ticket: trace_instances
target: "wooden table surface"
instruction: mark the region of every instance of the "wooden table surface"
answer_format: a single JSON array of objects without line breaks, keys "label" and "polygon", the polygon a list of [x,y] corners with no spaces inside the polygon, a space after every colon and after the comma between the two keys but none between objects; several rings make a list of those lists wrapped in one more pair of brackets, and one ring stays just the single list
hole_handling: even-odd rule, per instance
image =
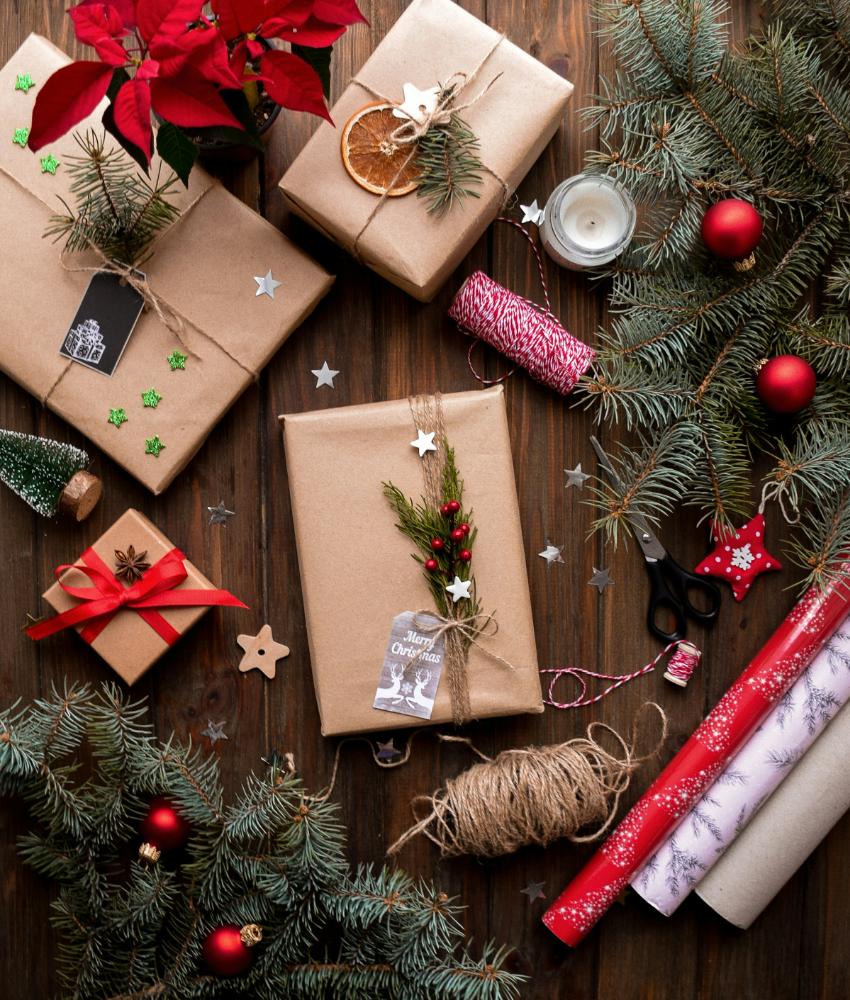
[{"label": "wooden table surface", "polygon": [[[208,719],[224,721],[229,738],[214,747],[230,789],[271,749],[292,750],[307,785],[319,787],[328,779],[335,743],[319,736],[283,452],[276,414],[476,387],[465,366],[466,341],[446,318],[448,303],[464,276],[479,266],[520,293],[537,295],[535,272],[524,243],[506,227],[491,228],[432,304],[420,305],[287,216],[276,183],[315,125],[306,115],[289,115],[277,126],[265,161],[230,171],[222,178],[235,193],[282,227],[339,278],[330,295],[279,352],[164,496],[155,499],[104,455],[94,454],[94,468],[104,481],[105,497],[89,521],[78,528],[43,520],[4,490],[0,496],[0,560],[5,576],[0,624],[5,646],[0,673],[0,701],[32,700],[66,677],[99,683],[110,670],[72,634],[34,645],[19,630],[27,612],[41,613],[40,596],[58,563],[70,561],[129,505],[144,511],[211,576],[251,603],[249,614],[228,610],[212,613],[136,687],[135,694],[150,696],[159,732],[200,740]],[[845,817],[749,932],[736,931],[692,897],[671,920],[658,915],[634,895],[613,909],[579,950],[570,951],[540,925],[544,901],[530,903],[520,891],[529,881],[542,881],[551,900],[593,850],[564,843],[481,864],[474,860],[439,862],[434,847],[422,838],[405,849],[399,861],[409,872],[434,878],[468,905],[466,925],[478,946],[490,938],[514,946],[514,966],[533,977],[522,995],[539,1000],[621,1000],[846,998],[850,993],[850,959],[846,937],[850,913],[850,818]],[[579,463],[593,473],[592,415],[519,373],[506,390],[540,665],[579,664],[611,673],[635,669],[658,650],[643,624],[648,584],[635,548],[604,551],[600,537],[587,538],[593,512],[576,489],[565,491],[563,469]],[[591,709],[493,721],[469,727],[469,734],[484,752],[575,737],[595,718],[627,731],[635,709],[647,698],[658,699],[670,716],[673,734],[661,759],[638,773],[630,798],[640,793],[771,632],[793,600],[788,573],[763,577],[740,607],[726,594],[720,622],[712,633],[693,635],[704,651],[704,665],[684,693],[654,675],[622,689]],[[611,72],[610,52],[600,52],[588,0],[462,0],[464,6],[575,83],[576,90],[564,127],[519,188],[520,201],[544,200],[558,181],[576,172],[598,136],[582,129],[578,111],[598,89],[600,73]],[[471,764],[469,752],[423,740],[406,768],[379,773],[362,746],[346,747],[337,792],[349,830],[351,860],[380,862],[385,848],[409,822],[409,800]],[[16,860],[15,838],[27,829],[26,816],[4,804],[0,812],[2,903],[0,979],[7,1000],[40,1000],[54,994],[48,887]],[[74,52],[64,0],[7,0],[0,7],[0,56],[4,62],[31,30]],[[553,306],[573,333],[590,342],[605,319],[605,290],[550,265]],[[335,97],[406,6],[404,0],[362,2],[370,23],[350,30],[337,47],[332,78]],[[0,375],[0,426],[86,444],[80,436],[8,379]],[[292,651],[274,681],[238,673],[235,635],[268,621]],[[689,518],[665,526],[665,539],[680,561],[693,566],[705,551],[706,533]],[[341,372],[334,389],[317,389],[309,371],[326,361]],[[732,15],[737,36],[759,22],[757,9],[738,1]],[[208,525],[207,507],[222,499],[237,514],[225,527]],[[587,583],[595,565],[610,567],[615,585],[600,596]],[[564,547],[564,564],[548,567],[537,555],[548,539]],[[500,371],[498,357],[487,357],[488,371]]]}]

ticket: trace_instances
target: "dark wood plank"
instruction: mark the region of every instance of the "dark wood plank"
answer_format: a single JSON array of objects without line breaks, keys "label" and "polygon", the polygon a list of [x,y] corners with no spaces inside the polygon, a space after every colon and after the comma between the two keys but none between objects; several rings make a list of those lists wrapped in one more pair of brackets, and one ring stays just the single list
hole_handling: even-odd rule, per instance
[{"label": "dark wood plank", "polygon": [[[432,304],[420,305],[376,277],[286,213],[276,182],[316,126],[308,116],[289,114],[276,129],[264,160],[224,174],[226,185],[290,234],[339,278],[331,295],[291,338],[164,497],[152,498],[104,456],[94,456],[107,493],[101,507],[85,526],[73,529],[43,521],[7,495],[2,497],[0,552],[10,574],[26,583],[7,589],[0,620],[7,647],[0,676],[2,699],[30,699],[67,678],[98,683],[104,668],[73,635],[35,647],[17,632],[26,612],[33,611],[54,564],[71,558],[129,505],[146,512],[209,573],[251,603],[251,611],[211,614],[137,689],[151,698],[159,732],[200,739],[208,719],[223,720],[230,739],[215,747],[230,789],[271,749],[292,750],[307,785],[322,786],[330,774],[336,742],[321,738],[311,676],[278,413],[475,387],[466,367],[466,341],[446,318],[449,302],[462,277],[478,266],[521,293],[537,297],[537,275],[524,242],[506,227],[493,227]],[[593,851],[564,843],[483,864],[472,861],[441,862],[424,838],[408,847],[399,861],[412,872],[434,878],[468,904],[467,927],[478,945],[491,938],[514,945],[516,967],[534,976],[523,995],[534,1000],[629,1000],[695,998],[841,998],[850,990],[850,964],[843,936],[850,912],[845,891],[850,861],[847,818],[746,935],[729,928],[694,899],[669,921],[633,897],[614,911],[579,950],[564,949],[538,922],[544,903],[529,904],[519,891],[528,881],[544,881],[550,899]],[[593,417],[518,374],[507,386],[512,440],[541,665],[576,663],[612,672],[635,668],[657,652],[643,622],[647,582],[634,546],[614,552],[586,536],[594,513],[577,490],[564,491],[562,469],[580,461],[588,471],[596,467],[587,440]],[[661,760],[647,765],[636,777],[627,801],[634,799],[763,642],[791,600],[779,575],[761,581],[742,607],[725,601],[721,626],[696,638],[705,652],[704,665],[685,695],[655,677],[646,678],[591,709],[474,725],[468,733],[484,751],[569,739],[597,718],[626,733],[637,709],[648,697],[659,701],[671,719],[672,739]],[[588,0],[463,0],[463,5],[577,84],[565,126],[520,187],[519,200],[543,199],[559,180],[576,172],[598,136],[583,130],[577,114],[611,66],[609,53],[599,50]],[[381,863],[386,845],[409,822],[409,800],[472,763],[467,751],[424,739],[408,767],[377,773],[364,746],[345,747],[336,794],[348,824],[352,860]],[[15,859],[14,840],[27,826],[25,817],[3,808],[0,813],[5,938],[26,941],[26,962],[11,948],[0,949],[0,976],[11,1000],[50,996],[56,986],[50,969],[56,943],[47,925],[48,891]],[[0,58],[6,59],[31,29],[74,51],[63,3],[22,0],[0,7]],[[549,265],[553,304],[572,333],[590,342],[604,319],[604,290]],[[406,6],[405,0],[364,3],[370,22],[347,33],[333,58],[332,89],[337,95]],[[274,682],[236,672],[235,635],[268,622],[292,650]],[[0,400],[1,426],[46,433],[81,443],[78,435],[4,378]],[[703,553],[704,531],[686,516],[665,527],[665,540],[683,564],[694,564]],[[342,371],[334,390],[315,390],[309,373],[324,360]],[[586,583],[595,565],[609,565],[616,585],[600,597]],[[209,527],[206,507],[222,498],[238,515],[225,527]],[[735,34],[741,37],[758,16],[755,3],[739,3],[733,9]],[[564,564],[547,567],[537,555],[548,539],[564,547]],[[499,358],[480,357],[487,373],[500,372]]]}]

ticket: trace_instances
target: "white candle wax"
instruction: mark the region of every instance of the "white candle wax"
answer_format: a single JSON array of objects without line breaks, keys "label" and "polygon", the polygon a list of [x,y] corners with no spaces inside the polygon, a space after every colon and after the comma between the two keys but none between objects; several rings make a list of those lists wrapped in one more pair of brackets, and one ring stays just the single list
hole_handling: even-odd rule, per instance
[{"label": "white candle wax", "polygon": [[550,256],[564,266],[574,269],[581,269],[606,263],[615,258],[630,241],[634,229],[636,213],[634,203],[622,186],[606,177],[591,175],[578,175],[563,182],[555,189],[546,205],[544,221],[540,229],[542,243]]}]

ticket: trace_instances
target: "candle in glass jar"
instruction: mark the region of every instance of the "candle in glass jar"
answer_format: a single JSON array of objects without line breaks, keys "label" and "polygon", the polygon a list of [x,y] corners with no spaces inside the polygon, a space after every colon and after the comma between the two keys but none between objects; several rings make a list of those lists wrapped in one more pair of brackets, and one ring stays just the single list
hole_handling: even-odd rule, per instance
[{"label": "candle in glass jar", "polygon": [[635,204],[621,184],[603,176],[581,174],[562,182],[553,192],[546,205],[543,223],[540,228],[541,240],[548,254],[561,265],[573,269],[582,269],[608,263],[621,253],[632,237],[636,218]]}]

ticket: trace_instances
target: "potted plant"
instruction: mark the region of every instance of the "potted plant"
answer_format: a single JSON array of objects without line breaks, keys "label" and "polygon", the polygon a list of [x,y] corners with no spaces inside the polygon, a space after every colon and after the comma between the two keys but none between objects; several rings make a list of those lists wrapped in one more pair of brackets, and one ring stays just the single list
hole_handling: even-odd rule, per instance
[{"label": "potted plant", "polygon": [[[351,23],[364,20],[355,0],[213,0],[209,5],[203,0],[109,0],[103,4],[84,0],[69,10],[77,39],[93,48],[100,59],[76,61],[56,71],[42,86],[35,103],[28,145],[36,151],[66,133],[107,97],[109,101],[102,124],[143,168],[148,167],[154,149],[185,183],[200,151],[262,149],[262,137],[283,107],[312,113],[330,120],[326,102],[332,45]],[[154,134],[152,114],[162,122]]]}]

